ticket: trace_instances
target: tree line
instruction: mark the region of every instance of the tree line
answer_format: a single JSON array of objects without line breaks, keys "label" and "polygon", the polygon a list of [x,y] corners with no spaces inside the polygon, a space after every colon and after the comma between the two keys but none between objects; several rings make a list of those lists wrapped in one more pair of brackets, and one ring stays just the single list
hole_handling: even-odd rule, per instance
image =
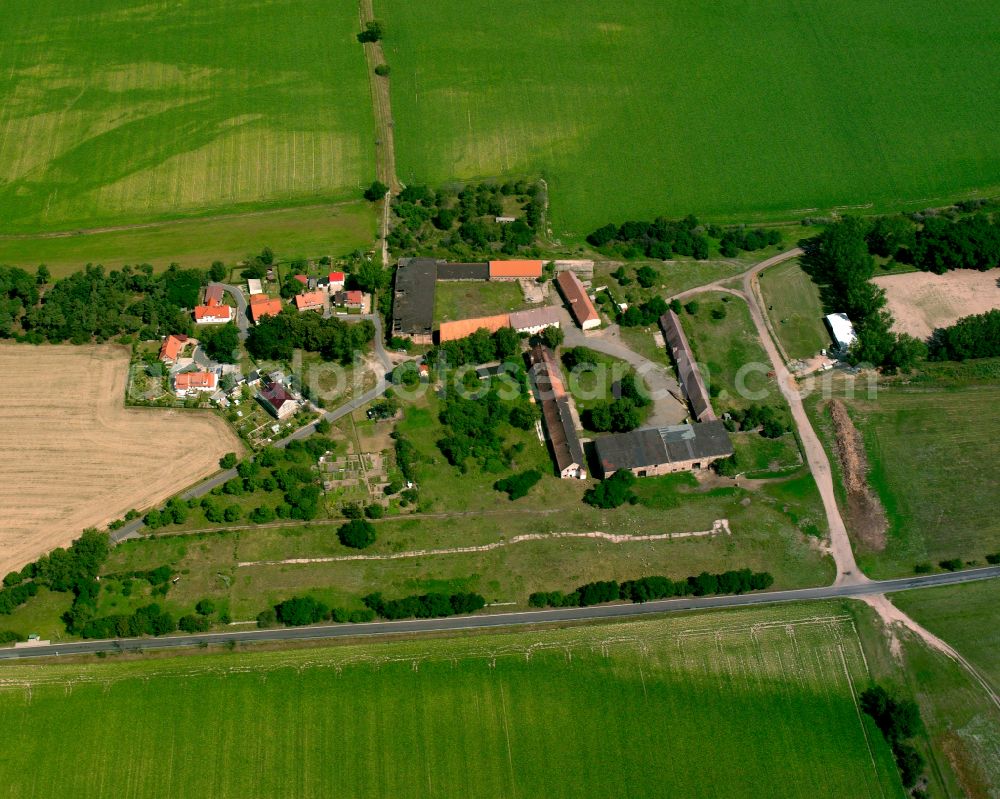
[{"label": "tree line", "polygon": [[410,618],[437,618],[476,612],[485,606],[485,598],[475,592],[457,592],[450,594],[435,592],[389,600],[384,599],[381,593],[376,592],[365,596],[362,601],[371,610],[380,617],[391,620]]},{"label": "tree line", "polygon": [[924,728],[918,706],[912,700],[895,698],[881,685],[874,685],[861,693],[859,703],[862,710],[871,717],[892,749],[903,785],[908,789],[912,789],[923,771],[925,764],[924,758],[912,743],[908,740],[920,734]]},{"label": "tree line", "polygon": [[622,600],[638,603],[674,597],[737,594],[766,589],[773,584],[773,576],[767,572],[753,572],[748,568],[718,573],[703,572],[678,581],[664,576],[651,576],[620,582],[612,580],[587,583],[568,593],[560,591],[531,593],[528,603],[533,607],[582,607]]},{"label": "tree line", "polygon": [[867,223],[866,241],[871,254],[916,266],[920,270],[941,274],[953,269],[971,269],[984,271],[1000,265],[1000,219],[997,214],[982,213],[982,204],[976,201],[965,201],[952,208],[940,211],[878,217]]},{"label": "tree line", "polygon": [[935,329],[929,347],[929,357],[933,360],[942,360],[963,361],[967,359],[1000,356],[1000,310],[994,309],[982,314],[968,316],[960,319],[951,327]]},{"label": "tree line", "polygon": [[[628,258],[645,257],[658,260],[667,260],[676,255],[692,257],[698,260],[708,259],[710,250],[710,239],[718,240],[721,254],[725,257],[735,257],[739,251],[755,251],[781,243],[782,237],[779,231],[771,229],[738,227],[723,228],[717,225],[702,225],[693,214],[679,220],[671,220],[661,216],[651,221],[628,221],[621,224],[609,223],[587,235],[587,242],[604,253]],[[640,270],[636,275],[641,286],[648,288],[653,285],[651,273]]]}]

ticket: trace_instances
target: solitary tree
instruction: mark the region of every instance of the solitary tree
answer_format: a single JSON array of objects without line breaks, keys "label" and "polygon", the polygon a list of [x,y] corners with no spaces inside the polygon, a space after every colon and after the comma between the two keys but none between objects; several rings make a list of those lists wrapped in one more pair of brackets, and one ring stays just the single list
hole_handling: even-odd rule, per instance
[{"label": "solitary tree", "polygon": [[388,186],[376,179],[364,192],[364,198],[372,202],[376,202],[384,197],[388,190]]},{"label": "solitary tree", "polygon": [[340,526],[338,533],[338,538],[343,545],[351,548],[362,549],[371,545],[376,540],[376,533],[373,525],[362,519],[354,519]]}]

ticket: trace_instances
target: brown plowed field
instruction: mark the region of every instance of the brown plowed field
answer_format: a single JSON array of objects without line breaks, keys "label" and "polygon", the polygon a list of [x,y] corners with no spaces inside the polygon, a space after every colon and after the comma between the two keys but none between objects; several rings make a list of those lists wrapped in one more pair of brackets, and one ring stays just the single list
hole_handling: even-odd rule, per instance
[{"label": "brown plowed field", "polygon": [[125,348],[109,346],[40,346],[0,344],[0,373],[5,377],[0,422],[0,576],[57,546],[67,544],[87,526],[102,526],[133,508],[144,509],[217,469],[221,454],[242,449],[238,440],[221,419],[205,412],[125,408],[123,402],[129,357]]},{"label": "brown plowed field", "polygon": [[888,307],[894,317],[894,329],[921,339],[929,338],[935,328],[948,326],[965,316],[984,313],[1000,306],[1000,268],[986,271],[960,270],[950,271],[943,275],[921,272],[876,277],[873,282],[886,291]]}]

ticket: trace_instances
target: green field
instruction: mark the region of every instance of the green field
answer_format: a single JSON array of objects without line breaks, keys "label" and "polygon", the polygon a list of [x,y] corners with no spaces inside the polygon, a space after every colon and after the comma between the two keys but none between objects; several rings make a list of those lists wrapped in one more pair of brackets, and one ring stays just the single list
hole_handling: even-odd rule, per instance
[{"label": "green field", "polygon": [[252,208],[336,199],[353,194],[374,176],[374,124],[364,57],[354,38],[358,16],[356,4],[315,1],[265,0],[250,5],[229,0],[210,3],[121,0],[78,0],[74,2],[11,0],[4,4],[4,40],[0,52],[0,214],[4,232],[71,229],[175,217],[221,209]]},{"label": "green field", "polygon": [[[1000,550],[1000,521],[996,513],[996,487],[1000,478],[1000,422],[995,411],[1000,401],[1000,385],[987,384],[953,388],[882,386],[875,401],[858,399],[846,401],[854,422],[863,435],[871,469],[868,480],[884,506],[889,522],[887,546],[883,552],[857,550],[859,562],[868,575],[878,578],[911,573],[916,564],[957,557],[982,562],[986,554]],[[828,416],[817,418],[819,430],[831,444]]]},{"label": "green field", "polygon": [[30,269],[44,262],[53,276],[60,277],[81,269],[87,263],[102,264],[109,269],[131,264],[149,263],[159,270],[175,262],[185,267],[204,267],[216,260],[233,264],[269,246],[283,260],[343,255],[357,249],[370,250],[376,233],[377,223],[375,208],[370,203],[353,202],[334,205],[304,207],[255,212],[244,215],[170,221],[121,230],[55,237],[37,236],[0,237],[0,262]]},{"label": "green field", "polygon": [[824,314],[817,286],[801,268],[796,261],[787,261],[764,271],[760,277],[760,286],[771,325],[789,359],[804,359],[817,355],[821,349],[831,347],[831,340],[822,320]]},{"label": "green field", "polygon": [[124,796],[303,797],[689,796],[694,797],[903,797],[889,750],[869,720],[858,712],[854,696],[868,681],[857,632],[838,604],[698,615],[595,627],[356,646],[196,655],[169,659],[1,667],[0,714],[15,731],[0,759],[0,776],[12,799]]},{"label": "green field", "polygon": [[980,674],[990,681],[995,691],[1000,693],[1000,626],[997,622],[1000,614],[1000,581],[993,579],[979,582],[897,593],[892,595],[892,602],[930,631],[951,645],[972,664]]},{"label": "green field", "polygon": [[378,0],[375,12],[387,21],[386,52],[393,69],[392,96],[400,176],[405,182],[540,172],[549,180],[556,236],[581,236],[605,222],[691,213],[726,217],[777,216],[797,219],[817,208],[898,206],[912,200],[923,208],[940,198],[1000,184],[1000,156],[993,131],[1000,119],[1000,21],[991,2],[965,3],[957,10],[926,0],[901,6],[886,0],[804,4],[783,0],[763,5],[730,1],[719,4],[641,0],[626,5],[558,0],[541,4],[520,0],[498,5],[487,2]]},{"label": "green field", "polygon": [[436,283],[434,320],[435,324],[477,317],[496,315],[529,307],[525,301],[523,293],[517,281],[473,281],[451,282],[444,281]]}]

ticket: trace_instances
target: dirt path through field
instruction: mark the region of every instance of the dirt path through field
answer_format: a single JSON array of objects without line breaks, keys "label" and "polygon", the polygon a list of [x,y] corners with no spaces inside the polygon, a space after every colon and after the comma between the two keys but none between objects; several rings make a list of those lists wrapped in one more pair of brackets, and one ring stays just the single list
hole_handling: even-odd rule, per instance
[{"label": "dirt path through field", "polygon": [[[388,187],[392,194],[396,194],[402,188],[396,173],[394,138],[394,121],[391,108],[390,81],[389,76],[377,76],[374,71],[376,67],[387,63],[381,41],[367,43],[363,45],[369,72],[369,78],[376,128],[376,168],[377,178]],[[359,10],[360,30],[364,29],[367,23],[375,20],[372,0],[359,0]]]},{"label": "dirt path through field", "polygon": [[949,326],[962,317],[982,313],[1000,307],[1000,268],[986,271],[955,270],[942,275],[924,272],[880,276],[873,279],[874,283],[886,291],[888,308],[894,317],[893,329],[921,339],[929,338],[935,328]]},{"label": "dirt path through field", "polygon": [[209,413],[160,409],[126,409],[123,404],[129,356],[126,348],[111,346],[68,346],[1,344],[0,371],[7,378],[0,441],[0,575],[21,566],[53,548],[67,544],[87,526],[101,526],[121,516],[131,508],[141,509],[160,501],[218,469],[218,458],[228,451],[240,451],[242,445],[221,419]]},{"label": "dirt path through field", "polygon": [[612,534],[600,531],[584,532],[561,532],[542,534],[525,534],[483,545],[425,550],[418,550],[384,554],[358,554],[354,555],[243,562],[238,563],[239,567],[306,564],[357,561],[382,561],[455,554],[488,552],[520,543],[561,539],[594,539],[616,544],[651,542],[693,537],[702,537],[722,534],[731,535],[728,519],[715,520],[710,530],[642,535]]},{"label": "dirt path through field", "polygon": [[893,604],[885,594],[858,597],[876,611],[885,625],[890,641],[890,648],[895,657],[901,657],[901,646],[893,631],[894,626],[901,625],[915,634],[928,646],[952,659],[962,666],[985,691],[995,706],[1000,710],[1000,698],[985,678],[976,670],[974,666],[952,647],[919,624]]},{"label": "dirt path through field", "polygon": [[834,398],[829,405],[835,433],[837,452],[848,496],[848,510],[852,523],[852,529],[861,542],[874,551],[882,551],[886,545],[887,518],[884,509],[868,483],[869,464],[861,435],[853,423],[843,402]]}]

